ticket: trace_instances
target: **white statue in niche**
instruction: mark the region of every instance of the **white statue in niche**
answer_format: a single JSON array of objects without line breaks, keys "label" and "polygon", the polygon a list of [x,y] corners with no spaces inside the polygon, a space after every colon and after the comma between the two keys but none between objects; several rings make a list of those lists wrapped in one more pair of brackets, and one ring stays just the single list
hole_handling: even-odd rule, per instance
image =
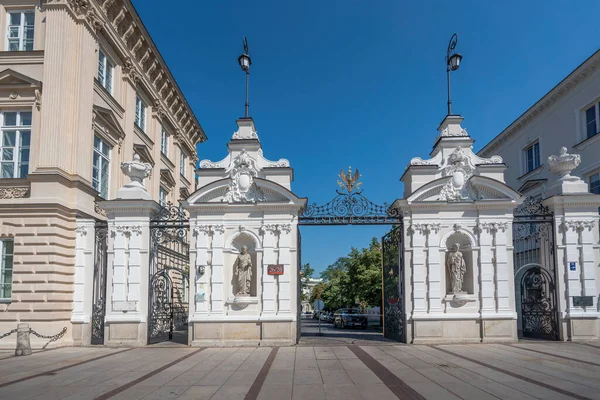
[{"label": "white statue in niche", "polygon": [[250,292],[252,273],[252,263],[251,256],[247,250],[247,246],[243,245],[241,251],[237,258],[234,264],[234,273],[237,278],[237,287],[236,296],[250,296]]},{"label": "white statue in niche", "polygon": [[446,260],[446,266],[451,276],[452,288],[454,294],[464,293],[463,289],[462,289],[464,278],[466,271],[466,263],[463,256],[462,252],[460,252],[460,245],[461,244],[457,243],[452,246],[451,250],[447,253]]}]

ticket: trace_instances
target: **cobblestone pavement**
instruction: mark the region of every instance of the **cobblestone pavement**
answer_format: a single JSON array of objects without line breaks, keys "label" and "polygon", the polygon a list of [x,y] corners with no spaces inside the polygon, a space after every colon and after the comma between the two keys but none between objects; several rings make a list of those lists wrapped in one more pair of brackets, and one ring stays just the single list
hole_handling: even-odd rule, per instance
[{"label": "cobblestone pavement", "polygon": [[98,347],[57,349],[35,353],[31,356],[4,358],[0,363],[0,399],[128,399],[195,399],[308,399],[312,400],[327,399],[445,399],[600,399],[600,342],[583,343],[522,342],[515,344],[435,345],[404,345],[381,343],[369,345],[304,346],[272,348],[226,348],[148,347],[131,349]]}]

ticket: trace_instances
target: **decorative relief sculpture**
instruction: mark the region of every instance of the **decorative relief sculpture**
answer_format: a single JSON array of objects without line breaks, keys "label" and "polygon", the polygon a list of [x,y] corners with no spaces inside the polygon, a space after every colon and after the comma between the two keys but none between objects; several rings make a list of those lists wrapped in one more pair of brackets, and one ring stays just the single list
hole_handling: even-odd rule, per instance
[{"label": "decorative relief sculpture", "polygon": [[2,187],[4,188],[0,188],[0,199],[8,199],[25,198],[27,197],[29,192],[29,188],[27,187]]},{"label": "decorative relief sculpture", "polygon": [[231,182],[222,200],[224,202],[249,202],[266,201],[265,197],[262,191],[258,188],[254,179],[258,174],[258,169],[255,160],[251,158],[245,150],[242,151],[225,171],[230,176]]},{"label": "decorative relief sculpture", "polygon": [[468,179],[474,174],[474,169],[470,164],[469,158],[465,153],[463,149],[459,146],[455,150],[448,158],[447,164],[444,169],[444,175],[451,176],[451,179],[445,184],[440,193],[440,199],[448,201],[456,201],[476,198],[471,186],[468,182]]},{"label": "decorative relief sculpture", "polygon": [[561,223],[561,228],[566,231],[566,230],[571,229],[577,232],[582,231],[586,229],[590,231],[594,228],[595,224],[595,220],[567,220],[563,219]]},{"label": "decorative relief sculpture", "polygon": [[241,251],[236,260],[234,264],[234,273],[237,278],[237,285],[236,296],[250,296],[250,290],[252,274],[252,262],[251,255],[247,251],[247,246],[242,246]]},{"label": "decorative relief sculpture", "polygon": [[466,272],[466,263],[463,256],[462,252],[460,252],[460,244],[457,243],[453,245],[451,250],[447,252],[446,259],[446,267],[450,274],[452,286],[452,290],[455,296],[458,294],[464,293],[463,286],[464,276]]},{"label": "decorative relief sculpture", "polygon": [[79,236],[86,236],[87,234],[87,226],[83,225],[77,225],[75,229],[76,234]]},{"label": "decorative relief sculpture", "polygon": [[494,234],[500,230],[505,231],[508,227],[508,222],[485,222],[481,223],[478,223],[477,228],[481,231],[485,229],[488,233],[490,233]]},{"label": "decorative relief sculpture", "polygon": [[548,161],[549,169],[552,173],[557,174],[560,176],[559,180],[566,181],[579,181],[580,178],[569,174],[581,163],[581,158],[579,154],[568,154],[566,147],[561,147],[560,152],[558,156],[554,155],[548,156]]}]

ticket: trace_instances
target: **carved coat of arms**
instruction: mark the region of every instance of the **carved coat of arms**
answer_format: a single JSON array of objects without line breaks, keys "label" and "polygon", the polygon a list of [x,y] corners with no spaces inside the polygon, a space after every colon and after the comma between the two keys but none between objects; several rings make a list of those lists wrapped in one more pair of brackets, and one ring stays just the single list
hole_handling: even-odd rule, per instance
[{"label": "carved coat of arms", "polygon": [[254,202],[266,200],[262,191],[258,188],[254,179],[258,174],[258,169],[256,165],[256,161],[243,149],[242,152],[234,159],[225,172],[229,174],[231,181],[222,201],[231,203],[234,202]]}]

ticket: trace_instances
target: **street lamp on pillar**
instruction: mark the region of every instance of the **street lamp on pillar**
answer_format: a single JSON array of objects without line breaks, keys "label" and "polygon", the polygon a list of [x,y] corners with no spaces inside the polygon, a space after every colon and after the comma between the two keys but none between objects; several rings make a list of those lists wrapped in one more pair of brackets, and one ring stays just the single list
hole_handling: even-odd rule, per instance
[{"label": "street lamp on pillar", "polygon": [[458,53],[454,52],[456,46],[458,41],[458,37],[456,33],[451,36],[448,46],[446,59],[447,69],[447,80],[448,100],[447,104],[448,108],[448,115],[452,115],[452,108],[450,82],[450,71],[454,71],[458,69],[460,65],[462,59],[462,55]]},{"label": "street lamp on pillar", "polygon": [[249,70],[251,63],[251,59],[248,53],[248,46],[246,37],[244,35],[243,41],[244,53],[238,57],[238,62],[240,66],[246,75],[246,91],[245,114],[245,118],[249,118],[249,105],[248,94],[249,74]]}]

